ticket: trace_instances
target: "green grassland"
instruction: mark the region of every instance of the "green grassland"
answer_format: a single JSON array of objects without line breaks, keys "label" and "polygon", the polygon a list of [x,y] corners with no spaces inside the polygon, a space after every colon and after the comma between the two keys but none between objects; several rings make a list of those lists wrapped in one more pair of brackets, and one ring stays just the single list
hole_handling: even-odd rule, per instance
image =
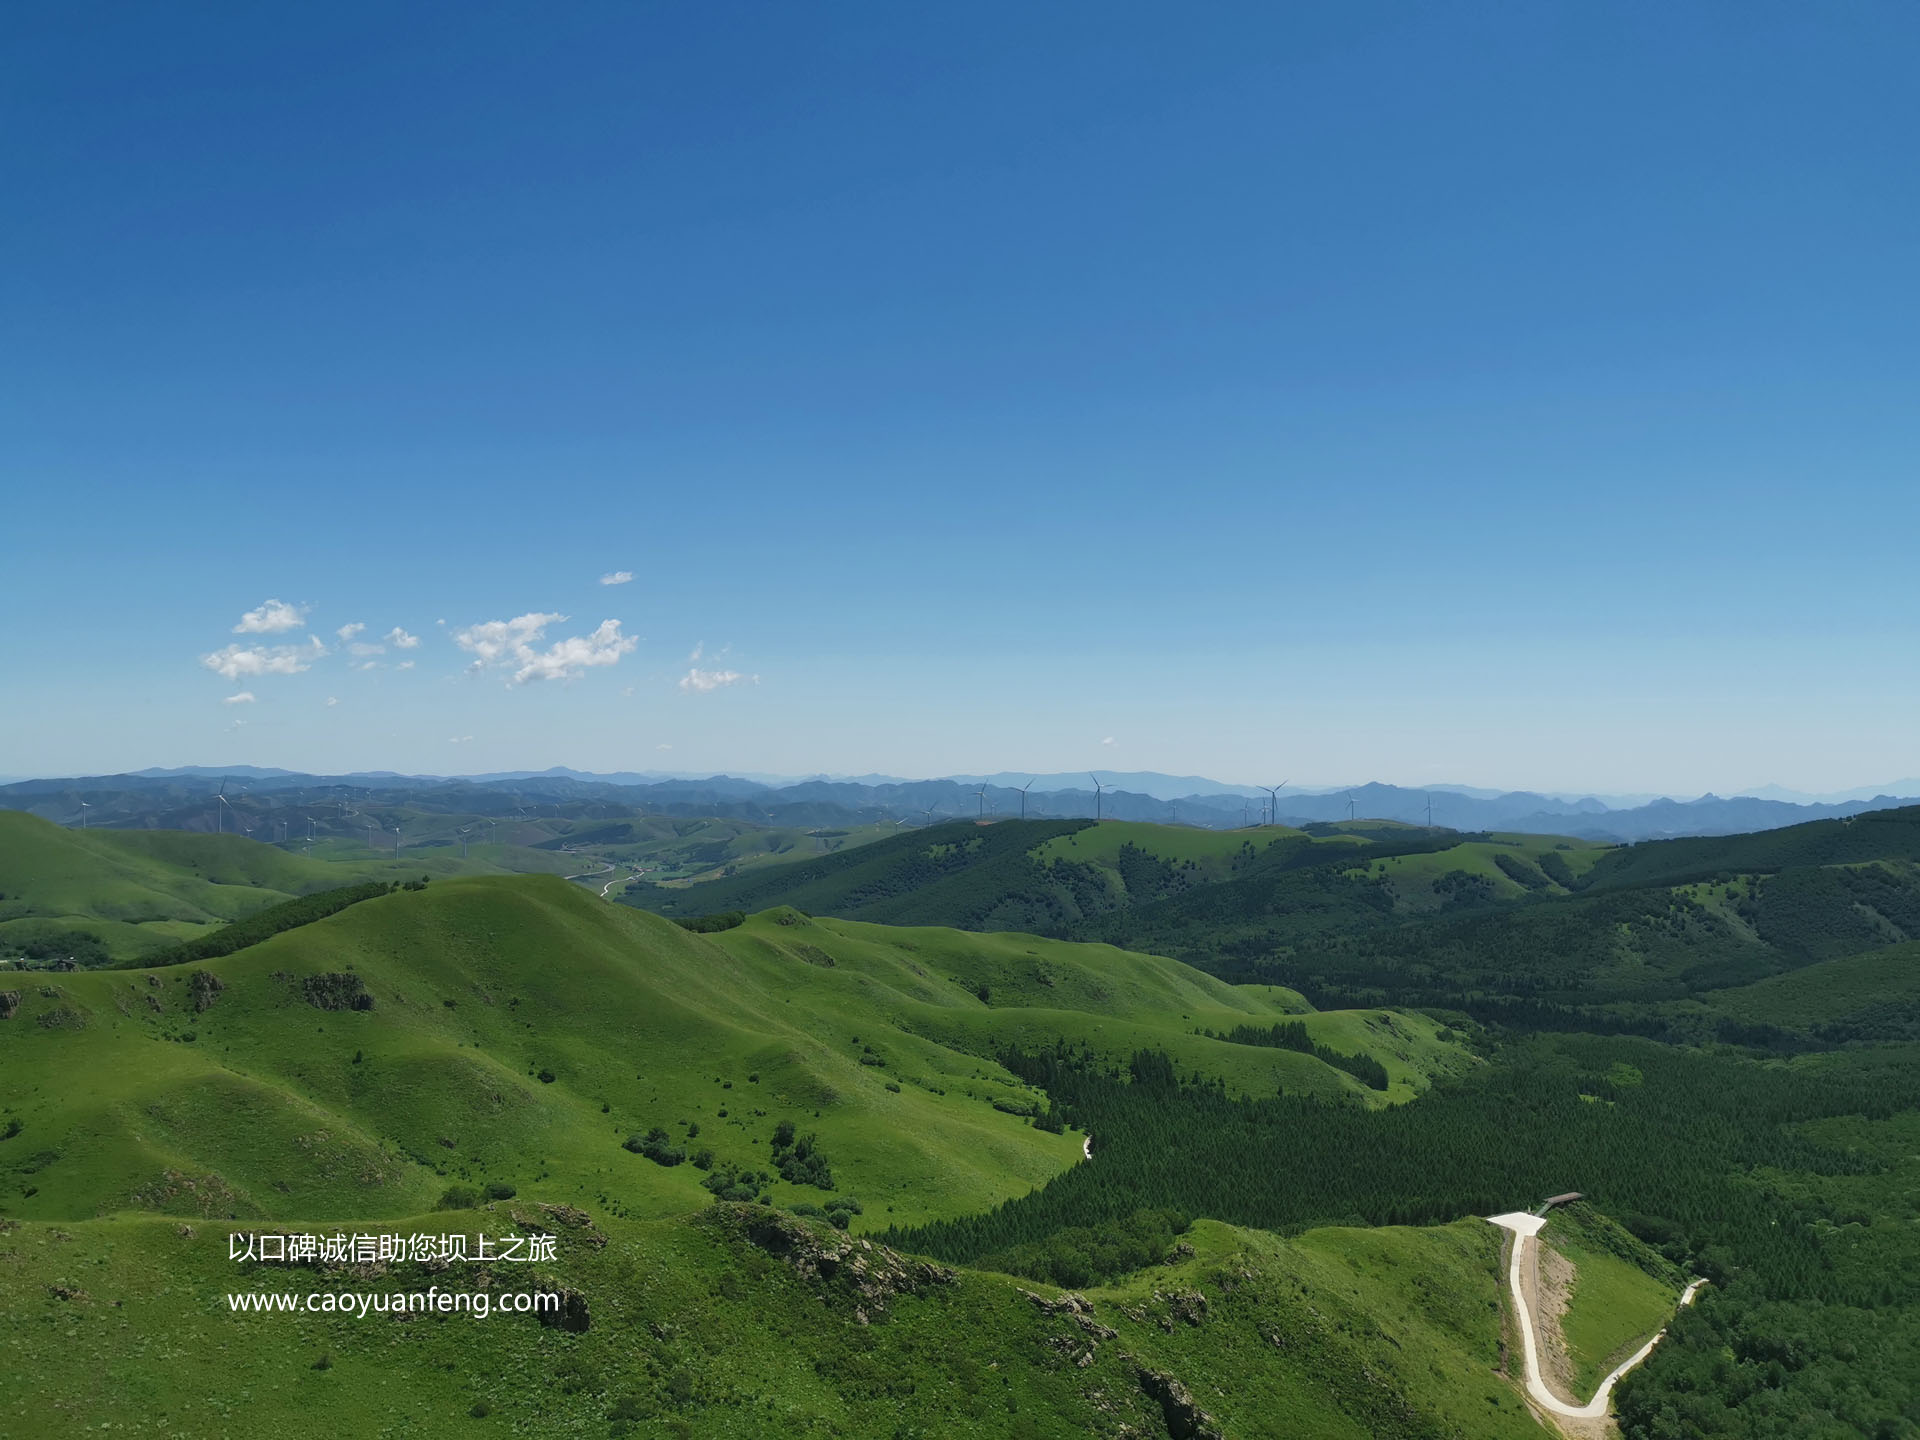
[{"label": "green grassland", "polygon": [[[1539,868],[1542,857],[1553,853],[1576,884],[1609,848],[1592,842],[1537,835],[1495,834],[1483,839],[1464,841],[1444,850],[1386,857],[1371,862],[1358,873],[1384,876],[1392,892],[1395,911],[1418,913],[1434,911],[1459,902],[1458,891],[1450,891],[1444,883],[1448,877],[1463,874],[1486,882],[1488,888],[1474,899],[1512,902],[1536,893],[1563,895],[1570,893],[1568,886],[1551,878]],[[1524,883],[1501,865],[1500,856],[1526,879]]]},{"label": "green grassland", "polygon": [[[17,1383],[0,1396],[0,1437],[102,1431],[162,1434],[785,1436],[1050,1438],[1191,1435],[1200,1423],[1234,1437],[1389,1440],[1463,1434],[1495,1440],[1540,1434],[1497,1367],[1497,1239],[1478,1221],[1428,1229],[1309,1232],[1290,1240],[1201,1221],[1177,1262],[1085,1299],[1084,1316],[1054,1302],[1059,1291],[984,1272],[893,1265],[886,1253],[745,1207],[715,1206],[698,1216],[639,1222],[594,1208],[579,1227],[561,1227],[524,1196],[475,1213],[398,1216],[378,1230],[498,1234],[540,1223],[559,1234],[556,1260],[535,1267],[373,1265],[316,1272],[228,1260],[227,1224],[132,1218],[15,1226],[0,1234],[0,1274],[11,1301],[0,1313],[0,1340]],[[477,1288],[564,1286],[585,1299],[589,1328],[573,1333],[519,1315],[388,1318],[230,1313],[226,1294],[267,1289],[345,1293]],[[823,1249],[850,1245],[845,1269],[810,1263]]]},{"label": "green grassland", "polygon": [[[675,916],[792,905],[812,913],[891,924],[945,925],[975,931],[1024,930],[1067,938],[1099,938],[1078,928],[1096,917],[1180,895],[1202,893],[1277,864],[1299,864],[1309,855],[1331,862],[1371,846],[1369,840],[1335,833],[1316,838],[1283,826],[1225,833],[1138,822],[1004,821],[954,822],[901,833],[854,852],[822,856],[771,870],[686,887],[634,886],[627,902]],[[1390,836],[1395,842],[1429,833],[1402,829]]]},{"label": "green grassland", "polygon": [[0,811],[0,955],[38,938],[83,932],[97,936],[115,958],[145,954],[297,895],[373,879],[389,880],[493,869],[483,861],[408,856],[398,863],[363,849],[353,859],[339,863],[309,858],[236,835],[209,835],[172,831],[66,829],[22,812]]},{"label": "green grassland", "polygon": [[[672,887],[780,866],[858,847],[897,833],[891,824],[805,828],[718,817],[694,818],[640,815],[524,816],[494,823],[475,815],[414,809],[382,810],[384,843],[390,852],[393,824],[403,827],[405,854],[461,855],[463,845],[470,856],[514,873],[577,873],[612,864],[615,873],[598,875],[601,884],[617,876],[621,886],[638,873],[650,884]],[[338,855],[365,857],[369,852],[349,836],[336,842]]]},{"label": "green grassland", "polygon": [[[1186,1071],[1239,1087],[1387,1103],[1472,1060],[1420,1016],[1311,1014],[1286,990],[1229,986],[1172,960],[1021,935],[892,929],[777,910],[708,936],[597,898],[555,876],[453,878],[379,896],[203,965],[19,976],[17,1011],[0,1026],[0,1344],[33,1385],[0,1396],[0,1437],[101,1428],[167,1433],[306,1433],[322,1414],[329,1434],[468,1434],[489,1425],[541,1433],[947,1435],[1071,1436],[1132,1424],[1139,1435],[1179,1434],[1181,1395],[1239,1435],[1520,1434],[1529,1422],[1492,1361],[1493,1257],[1478,1226],[1279,1238],[1202,1222],[1175,1263],[1094,1299],[1105,1334],[1039,1305],[1010,1277],[959,1269],[876,1301],[846,1277],[891,1264],[862,1248],[842,1272],[795,1263],[796,1245],[861,1245],[861,1232],[983,1211],[1081,1162],[1081,1136],[1049,1133],[1009,1110],[1044,1108],[1046,1097],[989,1058],[1011,1039],[1086,1045],[1119,1061],[1144,1044],[1168,1049]],[[277,1270],[229,1261],[225,1235],[236,1226],[491,1233],[542,1223],[542,1203],[591,1215],[537,1282],[578,1290],[594,1317],[583,1334],[516,1317],[392,1320],[228,1313],[224,1292],[276,1288]],[[656,1125],[724,1168],[769,1166],[769,1137],[783,1119],[817,1136],[839,1195],[861,1202],[849,1236],[760,1207],[713,1205],[695,1163],[660,1166],[619,1143]],[[1208,1040],[1195,1031],[1296,1015],[1331,1045],[1371,1049],[1395,1074],[1392,1094],[1375,1096],[1308,1055]],[[352,1266],[285,1282],[293,1289],[513,1288],[523,1276],[497,1264],[488,1273]],[[305,982],[325,974],[357,979],[371,1009],[319,1009]],[[434,1209],[458,1184],[514,1187],[482,1212]],[[764,1197],[781,1207],[831,1198],[819,1187],[773,1180]]]},{"label": "green grassland", "polygon": [[[11,1155],[43,1157],[0,1201],[8,1213],[55,1218],[135,1210],[267,1218],[378,1217],[422,1209],[452,1182],[565,1180],[572,1200],[612,1198],[633,1214],[673,1214],[706,1201],[695,1166],[662,1167],[619,1148],[624,1137],[661,1127],[724,1165],[765,1168],[771,1131],[783,1119],[817,1134],[841,1189],[861,1199],[872,1222],[906,1224],[981,1208],[1028,1190],[1075,1160],[1078,1139],[1036,1129],[1024,1115],[1045,1102],[991,1058],[1011,1041],[1088,1042],[1119,1060],[1144,1045],[1162,1044],[1193,1071],[1240,1089],[1402,1099],[1463,1058],[1421,1017],[1305,1018],[1350,1044],[1371,1039],[1398,1082],[1381,1097],[1309,1056],[1207,1040],[1193,1030],[1277,1016],[1297,1001],[1236,990],[1172,962],[1094,946],[816,921],[784,909],[711,937],[596,899],[552,876],[451,880],[379,897],[200,966],[22,977],[20,1013],[0,1028],[8,1114],[25,1128]],[[369,1010],[319,1010],[304,998],[308,976],[351,973],[373,998]],[[201,969],[224,986],[202,1012],[189,1001]],[[806,1198],[811,1188],[777,1181],[770,1193],[785,1204]]]},{"label": "green grassland", "polygon": [[[761,869],[852,848],[895,833],[891,825],[832,830],[773,828],[741,820],[646,817],[603,821],[524,816],[492,826],[476,816],[391,807],[380,812],[374,834],[341,820],[309,844],[296,832],[277,845],[264,842],[273,827],[254,815],[259,838],[168,830],[64,828],[20,811],[0,811],[0,960],[11,954],[77,949],[82,963],[102,953],[115,959],[138,958],[287,898],[367,880],[498,873],[559,874],[616,894],[638,875],[651,884],[675,885]],[[96,937],[100,944],[59,945],[77,933]],[[400,830],[400,855],[394,852],[395,826]]]},{"label": "green grassland", "polygon": [[1575,1399],[1583,1402],[1595,1392],[1601,1380],[1671,1319],[1685,1281],[1675,1267],[1587,1203],[1578,1203],[1552,1211],[1540,1240],[1574,1265],[1574,1275],[1560,1329],[1573,1370]]},{"label": "green grassland", "polygon": [[[1458,1043],[1438,1040],[1439,1024],[1425,1016],[1384,1012],[1312,1013],[1296,993],[1270,987],[1231,987],[1189,967],[1107,946],[1067,943],[1016,933],[977,935],[936,928],[916,929],[803,917],[777,910],[708,938],[744,958],[781,949],[802,956],[823,946],[836,964],[826,975],[806,977],[808,985],[856,985],[868,1005],[882,1004],[896,1027],[966,1052],[988,1056],[1008,1047],[1029,1050],[1060,1042],[1083,1046],[1119,1064],[1141,1049],[1165,1049],[1183,1074],[1222,1081],[1234,1094],[1267,1095],[1281,1091],[1386,1103],[1410,1098],[1443,1074],[1456,1073],[1474,1061]],[[1346,1053],[1374,1053],[1394,1081],[1387,1092],[1375,1092],[1306,1054],[1213,1040],[1197,1032],[1270,1025],[1280,1018],[1298,1019],[1314,1040]]]}]

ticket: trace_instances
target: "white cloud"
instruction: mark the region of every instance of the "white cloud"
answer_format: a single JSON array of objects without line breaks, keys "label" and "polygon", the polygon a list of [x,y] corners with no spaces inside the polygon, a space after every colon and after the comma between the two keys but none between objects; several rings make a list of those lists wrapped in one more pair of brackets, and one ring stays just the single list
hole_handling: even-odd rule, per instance
[{"label": "white cloud", "polygon": [[535,681],[576,678],[587,669],[613,665],[637,646],[637,639],[621,635],[621,621],[606,619],[589,635],[564,638],[541,649],[547,627],[569,618],[558,613],[530,613],[511,620],[486,622],[455,633],[455,643],[476,657],[469,669],[476,671],[497,665],[516,664],[510,683],[521,686]]},{"label": "white cloud", "polygon": [[339,702],[337,697],[329,696],[325,702],[325,706],[329,708],[337,706]]},{"label": "white cloud", "polygon": [[353,622],[339,627],[336,632],[337,638],[344,642],[350,641],[366,628],[364,622]]},{"label": "white cloud", "polygon": [[674,747],[669,743],[661,743],[656,745],[655,749],[662,751],[671,751]]},{"label": "white cloud", "polygon": [[679,689],[694,693],[705,693],[743,683],[758,683],[758,676],[749,676],[733,670],[704,670],[695,665],[678,681]]},{"label": "white cloud", "polygon": [[454,744],[459,744],[469,742],[475,738],[471,735],[459,736],[449,737],[447,743]]},{"label": "white cloud", "polygon": [[395,667],[397,671],[408,671],[414,669],[417,662],[411,660],[398,663]]},{"label": "white cloud", "polygon": [[305,645],[249,646],[233,643],[220,650],[200,657],[202,665],[230,680],[238,680],[241,676],[290,675],[307,671],[314,660],[326,654],[326,649],[316,638],[309,636]]},{"label": "white cloud", "polygon": [[223,699],[223,704],[230,705],[256,703],[256,696],[250,691],[240,691]]},{"label": "white cloud", "polygon": [[358,657],[362,657],[385,654],[385,648],[382,644],[370,642],[354,642],[347,647],[351,654]]},{"label": "white cloud", "polygon": [[630,571],[623,570],[603,574],[597,582],[603,586],[615,586],[630,583],[634,578],[634,574]]},{"label": "white cloud", "polygon": [[394,627],[384,638],[386,642],[398,649],[413,649],[418,647],[421,642],[419,637],[408,633],[402,627]]},{"label": "white cloud", "polygon": [[574,678],[587,668],[614,665],[622,655],[632,652],[637,644],[637,639],[621,636],[621,621],[605,620],[588,636],[563,639],[541,653],[521,656],[525,662],[513,677],[515,685],[538,680]]},{"label": "white cloud", "polygon": [[244,613],[239,623],[234,626],[232,634],[268,634],[279,633],[299,627],[304,621],[308,607],[289,605],[277,599],[269,599],[256,609]]},{"label": "white cloud", "polygon": [[1100,743],[1104,746],[1111,747],[1117,744],[1116,737],[1109,736],[1102,739]]},{"label": "white cloud", "polygon": [[476,670],[501,661],[542,638],[548,625],[565,621],[567,617],[557,613],[528,613],[512,620],[486,622],[455,632],[455,644],[476,657],[472,668]]}]

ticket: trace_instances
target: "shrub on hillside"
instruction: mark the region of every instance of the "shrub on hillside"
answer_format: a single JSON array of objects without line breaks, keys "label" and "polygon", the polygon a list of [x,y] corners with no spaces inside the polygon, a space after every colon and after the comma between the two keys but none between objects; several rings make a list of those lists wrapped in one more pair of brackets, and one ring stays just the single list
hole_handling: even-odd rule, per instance
[{"label": "shrub on hillside", "polygon": [[744,923],[745,915],[740,910],[693,917],[678,917],[675,922],[684,929],[696,933],[714,933],[735,928]]},{"label": "shrub on hillside", "polygon": [[794,1127],[787,1121],[777,1127],[773,1150],[773,1163],[782,1178],[793,1184],[810,1185],[823,1190],[833,1190],[834,1182],[829,1164],[817,1148],[816,1136],[809,1134],[794,1139]]},{"label": "shrub on hillside", "polygon": [[673,1144],[667,1132],[663,1128],[654,1127],[643,1136],[638,1135],[630,1136],[624,1143],[624,1148],[633,1153],[640,1154],[660,1165],[669,1167],[676,1166],[686,1161],[687,1153],[684,1148]]}]

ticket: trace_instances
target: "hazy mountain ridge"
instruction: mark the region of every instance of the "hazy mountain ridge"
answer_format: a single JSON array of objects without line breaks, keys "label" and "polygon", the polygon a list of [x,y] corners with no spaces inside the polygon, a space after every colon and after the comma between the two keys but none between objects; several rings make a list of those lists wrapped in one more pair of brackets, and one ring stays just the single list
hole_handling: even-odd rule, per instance
[{"label": "hazy mountain ridge", "polygon": [[1360,817],[1472,831],[1501,830],[1615,841],[1745,832],[1856,814],[1920,797],[1920,781],[1897,783],[1873,795],[1830,801],[1708,794],[1688,801],[1666,797],[1618,808],[1603,798],[1516,791],[1495,793],[1443,786],[1418,788],[1374,782],[1343,789],[1280,789],[1278,816],[1265,816],[1266,792],[1196,777],[1144,772],[1095,772],[1083,782],[1067,774],[1037,776],[1022,789],[1008,771],[989,777],[808,779],[775,784],[753,776],[670,776],[647,772],[596,774],[566,768],[463,776],[406,776],[384,771],[320,776],[274,768],[238,766],[153,769],[119,775],[25,780],[0,786],[0,808],[23,809],[63,823],[77,823],[84,798],[93,824],[200,829],[188,812],[227,785],[261,798],[287,797],[300,806],[347,800],[354,792],[406,795],[429,808],[445,808],[455,795],[473,812],[508,814],[525,805],[568,803],[629,807],[641,813],[716,816],[787,825],[831,825],[882,820],[906,823],[1025,814],[1032,818],[1113,818],[1231,829],[1270,820],[1298,826]]}]

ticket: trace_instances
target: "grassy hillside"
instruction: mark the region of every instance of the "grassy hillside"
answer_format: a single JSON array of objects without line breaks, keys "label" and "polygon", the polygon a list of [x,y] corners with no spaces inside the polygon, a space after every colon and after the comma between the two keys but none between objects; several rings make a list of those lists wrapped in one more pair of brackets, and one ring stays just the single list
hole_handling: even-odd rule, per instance
[{"label": "grassy hillside", "polygon": [[[1471,1217],[1576,1187],[1668,1257],[1715,1280],[1648,1371],[1622,1390],[1634,1440],[1655,1440],[1670,1408],[1702,1435],[1795,1436],[1823,1404],[1867,1432],[1908,1405],[1897,1378],[1911,1370],[1913,1055],[1892,1046],[1770,1061],[1621,1037],[1504,1035],[1473,1059],[1449,1027],[1379,1005],[1316,1013],[1286,986],[1226,983],[1165,958],[1105,945],[818,918],[782,906],[700,935],[553,877],[490,877],[377,896],[233,954],[173,969],[19,976],[0,1007],[0,1337],[36,1384],[0,1396],[0,1434],[61,1422],[251,1434],[325,1410],[342,1433],[473,1431],[496,1418],[533,1433],[948,1435],[1158,1435],[1499,1436],[1531,1427],[1498,1363],[1497,1233]],[[1647,962],[1686,974],[1673,914],[1803,968],[1827,964],[1823,926],[1900,927],[1901,861],[1883,860],[1613,892],[1586,888],[1400,923],[1388,883],[1285,835],[1209,891],[1284,918],[1275,896],[1326,896],[1315,925],[1357,896],[1382,896],[1375,936],[1493,922],[1389,975],[1398,995],[1459,980],[1437,960],[1477,963],[1497,997],[1529,1000],[1578,969],[1628,935]],[[348,1232],[558,1230],[562,1251],[537,1283],[575,1291],[593,1320],[585,1332],[456,1317],[395,1323],[226,1313],[221,1293],[277,1283],[220,1253],[231,1226]],[[1567,1241],[1594,1256],[1567,1320],[1580,1365],[1602,1366],[1652,1304],[1599,1223]],[[282,1285],[336,1291],[519,1286],[520,1274],[394,1266],[324,1270]],[[1387,1090],[1258,1034],[1299,1023],[1311,1042],[1385,1066]],[[1179,873],[1174,861],[1122,840],[1104,875]],[[1091,1314],[1017,1274],[1091,1285]],[[950,1275],[864,1247],[882,1241],[956,1267]],[[1368,863],[1435,854],[1435,837],[1419,835]],[[795,1216],[835,1206],[848,1235]],[[1764,1410],[1724,1401],[1766,1390]]]},{"label": "grassy hillside", "polygon": [[[854,1249],[863,1273],[819,1263],[850,1241],[791,1222],[770,1224],[745,1207],[717,1207],[695,1218],[637,1222],[594,1209],[583,1228],[561,1227],[558,1257],[539,1278],[583,1297],[588,1328],[573,1333],[520,1316],[393,1320],[229,1313],[226,1294],[289,1288],[351,1294],[475,1288],[478,1267],[457,1266],[432,1276],[409,1264],[298,1273],[228,1261],[227,1225],[125,1218],[64,1226],[25,1223],[0,1236],[10,1303],[0,1311],[0,1344],[31,1385],[0,1396],[0,1433],[307,1434],[322,1414],[328,1435],[608,1434],[635,1437],[837,1435],[885,1440],[958,1435],[1043,1440],[1099,1434],[1305,1437],[1309,1440],[1416,1440],[1462,1433],[1493,1440],[1539,1435],[1516,1394],[1497,1373],[1497,1249],[1488,1228],[1473,1222],[1434,1230],[1316,1231],[1291,1240],[1201,1223],[1176,1264],[1065,1306],[1051,1289],[980,1272],[893,1265],[883,1251]],[[413,1215],[381,1228],[502,1232],[543,1215],[535,1201],[515,1199],[479,1216]],[[496,1288],[528,1285],[519,1271],[491,1266]]]},{"label": "grassy hillside", "polygon": [[[1012,1035],[1121,1061],[1144,1044],[1164,1047],[1193,1078],[1381,1106],[1470,1061],[1418,1016],[1310,1014],[1286,991],[1229,986],[1177,963],[1100,946],[820,920],[784,908],[704,936],[545,876],[448,880],[373,898],[230,955],[180,968],[22,976],[0,1033],[0,1345],[36,1383],[0,1398],[0,1434],[123,1426],[192,1433],[297,1431],[322,1409],[332,1434],[472,1433],[479,1420],[548,1433],[946,1435],[1073,1436],[1130,1424],[1138,1435],[1187,1434],[1204,1419],[1233,1433],[1347,1437],[1525,1433],[1524,1408],[1493,1373],[1495,1275],[1486,1227],[1279,1238],[1200,1223],[1166,1266],[1092,1297],[1088,1321],[1005,1275],[893,1262],[860,1232],[981,1212],[1081,1163],[1082,1136],[1032,1124],[1047,1096],[990,1058]],[[227,1231],[264,1225],[347,1233],[559,1231],[559,1257],[537,1269],[396,1264],[289,1271],[228,1260]],[[565,1286],[592,1315],[583,1333],[515,1317],[375,1323],[311,1315],[234,1315],[222,1297],[237,1290],[400,1291]],[[782,1121],[816,1137],[833,1185],[771,1176],[752,1187],[783,1208],[857,1199],[850,1235],[764,1207],[713,1204],[709,1178],[775,1170]],[[1375,1094],[1307,1055],[1207,1040],[1197,1030],[1288,1015],[1393,1067],[1393,1094]],[[666,1166],[621,1144],[657,1126],[687,1161]]]},{"label": "grassy hillside", "polygon": [[1584,1402],[1611,1371],[1672,1318],[1686,1279],[1671,1263],[1588,1204],[1580,1203],[1552,1211],[1540,1242],[1572,1265],[1571,1282],[1557,1327],[1568,1363],[1573,1398]]},{"label": "grassy hillside", "polygon": [[1109,938],[1100,925],[1114,912],[1224,892],[1269,886],[1274,875],[1311,866],[1353,864],[1357,855],[1390,855],[1448,846],[1450,839],[1402,826],[1370,839],[1331,830],[1317,837],[1280,826],[1222,833],[1146,823],[1070,821],[958,822],[905,832],[856,852],[805,861],[761,874],[675,889],[634,886],[628,902],[674,916],[789,905],[814,913],[893,924],[935,924],[980,931],[1012,929],[1072,938]]},{"label": "grassy hillside", "polygon": [[972,929],[1048,929],[1047,924],[1017,923],[1019,918],[1070,916],[1109,904],[1110,879],[1092,872],[1055,877],[1028,853],[1045,842],[1089,827],[1087,821],[1031,821],[978,825],[969,821],[911,830],[854,851],[801,861],[778,869],[679,889],[637,886],[627,893],[628,902],[669,915],[690,915],[791,905],[810,913],[890,923],[946,924]]},{"label": "grassy hillside", "polygon": [[[687,1210],[709,1198],[695,1164],[660,1165],[622,1149],[624,1139],[661,1128],[690,1156],[709,1150],[715,1170],[768,1168],[774,1128],[785,1120],[816,1136],[840,1191],[857,1197],[879,1224],[960,1213],[1021,1193],[1074,1161],[1080,1142],[1030,1123],[1045,1099],[991,1059],[1015,1035],[1048,1043],[1086,1041],[1117,1057],[1160,1042],[1192,1068],[1247,1093],[1349,1094],[1378,1103],[1389,1100],[1309,1056],[1222,1044],[1191,1033],[1204,1023],[1276,1017],[1296,998],[1236,990],[1170,961],[1054,942],[817,922],[786,909],[710,938],[594,897],[555,878],[436,881],[425,890],[384,895],[200,966],[23,977],[19,1014],[0,1027],[0,1060],[23,1135],[11,1154],[40,1157],[7,1212],[55,1218],[140,1209],[211,1216],[337,1218],[413,1213],[454,1183],[564,1181],[565,1195],[652,1215]],[[1412,1017],[1374,1037],[1403,1097],[1463,1058]],[[826,1198],[815,1186],[778,1179],[766,1192],[783,1203]],[[1332,1017],[1307,1017],[1352,1042],[1366,1034]]]},{"label": "grassy hillside", "polygon": [[[1068,943],[1015,933],[977,935],[944,929],[892,927],[802,916],[782,909],[751,918],[743,926],[705,937],[746,962],[778,957],[790,963],[772,973],[815,991],[843,988],[854,997],[846,1008],[856,1017],[882,1009],[894,1029],[981,1056],[1066,1042],[1123,1064],[1139,1049],[1160,1049],[1172,1056],[1182,1073],[1222,1081],[1233,1094],[1268,1095],[1281,1091],[1380,1103],[1410,1098],[1438,1076],[1458,1072],[1473,1060],[1458,1042],[1437,1039],[1441,1025],[1424,1016],[1382,1012],[1313,1012],[1296,993],[1272,987],[1233,987],[1184,965],[1103,946]],[[1378,1093],[1307,1055],[1210,1039],[1199,1032],[1273,1023],[1282,1017],[1299,1021],[1314,1039],[1344,1053],[1376,1055],[1394,1078],[1388,1092]],[[883,1060],[895,1047],[872,1037]]]},{"label": "grassy hillside", "polygon": [[309,859],[235,835],[215,836],[166,831],[74,831],[20,812],[0,811],[0,956],[31,950],[76,954],[82,961],[145,954],[294,896],[367,879],[392,879],[460,869],[459,863],[367,860],[344,866]]}]

